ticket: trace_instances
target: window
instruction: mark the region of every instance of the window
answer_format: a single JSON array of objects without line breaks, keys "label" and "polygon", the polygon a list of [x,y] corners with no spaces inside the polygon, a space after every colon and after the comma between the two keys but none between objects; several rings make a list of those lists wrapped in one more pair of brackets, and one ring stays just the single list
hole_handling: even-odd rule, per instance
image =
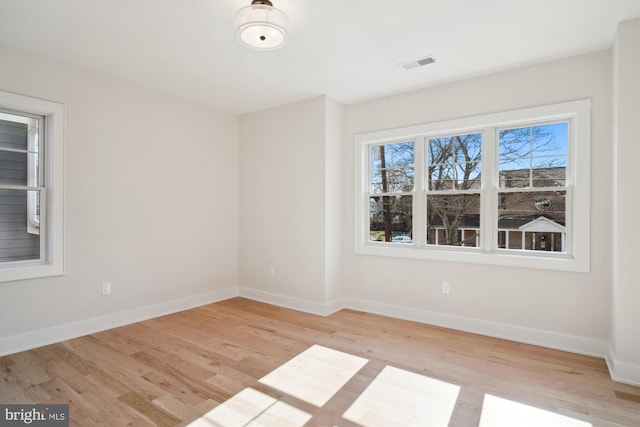
[{"label": "window", "polygon": [[481,191],[481,168],[482,134],[477,133],[460,134],[439,136],[426,139],[427,161],[427,183],[425,192],[427,212],[425,220],[427,244],[438,246],[444,245],[455,246],[480,247],[479,230]]},{"label": "window", "polygon": [[525,127],[512,127],[498,130],[498,159],[499,186],[498,197],[502,202],[498,209],[498,238],[501,242],[497,247],[504,249],[562,252],[567,254],[566,233],[567,180],[567,160],[568,122],[566,119],[559,122]]},{"label": "window", "polygon": [[360,195],[356,204],[356,253],[480,263],[585,272],[589,270],[589,203],[590,101],[572,102],[365,134],[356,136],[357,186]]},{"label": "window", "polygon": [[64,106],[59,104],[0,91],[0,281],[15,280],[64,274],[63,252],[63,210]]},{"label": "window", "polygon": [[412,222],[414,179],[414,154],[413,141],[408,142],[400,142],[378,145],[372,145],[370,151],[370,207],[369,211],[370,221],[370,240],[375,241],[410,243],[412,234]]}]

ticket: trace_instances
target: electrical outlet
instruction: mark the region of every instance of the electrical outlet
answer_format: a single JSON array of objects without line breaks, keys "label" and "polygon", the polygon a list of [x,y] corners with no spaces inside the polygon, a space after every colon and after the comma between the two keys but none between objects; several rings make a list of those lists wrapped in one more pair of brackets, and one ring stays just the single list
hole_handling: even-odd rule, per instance
[{"label": "electrical outlet", "polygon": [[111,283],[109,282],[103,282],[102,285],[102,294],[103,296],[110,295],[111,293]]},{"label": "electrical outlet", "polygon": [[447,282],[443,282],[442,285],[442,293],[445,294],[450,294],[450,284]]}]

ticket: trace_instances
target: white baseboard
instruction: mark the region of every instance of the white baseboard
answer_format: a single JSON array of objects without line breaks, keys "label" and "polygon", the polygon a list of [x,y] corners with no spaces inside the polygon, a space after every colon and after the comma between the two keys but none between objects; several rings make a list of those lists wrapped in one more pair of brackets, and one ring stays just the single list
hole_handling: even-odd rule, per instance
[{"label": "white baseboard", "polygon": [[327,316],[345,308],[433,325],[483,335],[586,355],[605,358],[613,381],[640,386],[640,366],[617,360],[608,343],[593,339],[460,316],[353,298],[340,298],[325,304],[312,301],[245,287],[230,287],[159,304],[111,314],[4,338],[0,338],[0,356],[6,355],[145,320],[232,298],[239,296],[254,300],[321,316]]},{"label": "white baseboard", "polygon": [[166,302],[88,319],[12,336],[0,338],[0,356],[6,355],[79,337],[85,335],[165,315],[232,298],[238,295],[238,288],[230,287]]},{"label": "white baseboard", "polygon": [[325,316],[327,316],[335,313],[343,309],[348,308],[346,304],[347,304],[347,298],[340,298],[326,304],[325,309]]},{"label": "white baseboard", "polygon": [[592,339],[547,331],[482,320],[449,314],[411,308],[353,298],[342,298],[327,304],[323,304],[306,300],[258,290],[250,288],[240,288],[239,295],[246,298],[287,308],[322,316],[326,316],[345,308],[423,323],[488,336],[591,356],[603,358],[607,355],[608,343]]},{"label": "white baseboard", "polygon": [[622,362],[616,358],[612,348],[609,347],[608,353],[605,359],[612,379],[615,381],[636,386],[640,386],[640,365]]},{"label": "white baseboard", "polygon": [[239,296],[253,300],[291,309],[321,316],[326,316],[334,313],[344,308],[345,299],[338,299],[326,304],[294,297],[264,291],[251,288],[240,287],[239,292]]},{"label": "white baseboard", "polygon": [[346,307],[353,309],[427,324],[467,332],[534,345],[586,355],[604,358],[608,344],[604,341],[518,326],[443,313],[405,307],[353,298],[347,298]]}]

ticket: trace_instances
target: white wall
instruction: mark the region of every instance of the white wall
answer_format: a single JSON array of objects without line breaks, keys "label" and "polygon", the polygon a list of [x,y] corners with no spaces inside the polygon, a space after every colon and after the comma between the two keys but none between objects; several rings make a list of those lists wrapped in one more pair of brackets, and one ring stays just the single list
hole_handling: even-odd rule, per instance
[{"label": "white wall", "polygon": [[342,308],[345,287],[342,279],[343,205],[344,171],[342,159],[344,106],[329,98],[321,96],[302,101],[245,115],[240,119],[240,294],[247,297],[319,314],[327,314]]},{"label": "white wall", "polygon": [[640,261],[638,218],[640,211],[640,171],[637,160],[640,156],[640,129],[638,122],[640,115],[640,19],[620,23],[614,43],[613,68],[614,89],[613,93],[614,147],[614,223],[613,278],[612,353],[608,359],[613,378],[624,379],[640,385]]},{"label": "white wall", "polygon": [[326,214],[325,247],[326,260],[325,264],[326,274],[326,294],[325,301],[328,305],[326,312],[335,311],[342,307],[341,299],[346,295],[346,288],[345,283],[342,279],[343,263],[343,242],[346,237],[343,225],[344,207],[344,194],[345,180],[350,178],[344,175],[344,164],[342,155],[344,120],[344,107],[339,103],[331,99],[327,99],[326,118],[325,122],[326,128],[326,144],[325,165],[326,185],[325,206]]},{"label": "white wall", "polygon": [[[155,93],[46,60],[2,48],[0,52],[0,90],[61,102],[67,106],[66,169],[66,276],[0,283],[0,353],[83,333],[218,299],[237,293],[238,212],[238,120],[236,116]],[[112,295],[103,298],[100,287],[103,281],[112,282]]]},{"label": "white wall", "polygon": [[[609,337],[611,263],[611,182],[611,52],[607,50],[580,56],[502,72],[421,90],[350,105],[346,109],[346,131],[344,153],[347,177],[354,177],[354,134],[588,98],[592,99],[591,232],[592,254],[590,274],[586,274],[404,259],[394,259],[354,254],[353,246],[354,220],[354,179],[346,180],[344,261],[349,305],[368,310],[530,342],[586,353],[601,354]],[[440,288],[443,281],[451,283],[451,295],[443,295]]]},{"label": "white wall", "polygon": [[[245,115],[240,118],[240,275],[241,294],[287,306],[301,304],[311,311],[316,311],[316,304],[323,304],[325,300],[325,122],[326,97],[318,97]],[[275,268],[275,276],[271,276],[269,267]]]}]

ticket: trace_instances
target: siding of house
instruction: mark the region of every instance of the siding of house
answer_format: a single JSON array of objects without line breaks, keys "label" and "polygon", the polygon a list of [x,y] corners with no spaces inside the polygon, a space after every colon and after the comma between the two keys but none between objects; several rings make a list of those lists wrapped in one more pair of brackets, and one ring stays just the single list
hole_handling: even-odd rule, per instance
[{"label": "siding of house", "polygon": [[[0,190],[0,262],[13,261],[39,258],[40,244],[39,235],[27,233],[27,192],[22,190]],[[0,120],[0,182],[6,185],[19,185],[23,186],[27,184],[27,167],[26,154],[12,151],[5,151],[1,149],[27,150],[27,125],[8,121]]]}]

